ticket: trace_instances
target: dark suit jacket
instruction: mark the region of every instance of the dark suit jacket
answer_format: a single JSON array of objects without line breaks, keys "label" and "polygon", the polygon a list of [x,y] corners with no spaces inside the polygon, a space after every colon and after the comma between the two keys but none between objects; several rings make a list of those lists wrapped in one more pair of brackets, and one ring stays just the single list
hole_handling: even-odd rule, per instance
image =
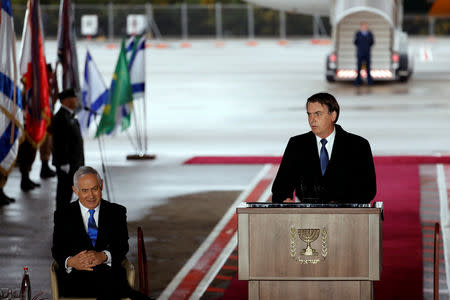
[{"label": "dark suit jacket", "polygon": [[98,220],[98,234],[96,243],[94,248],[91,242],[84,226],[79,205],[79,199],[64,209],[55,211],[54,218],[54,228],[52,253],[53,257],[57,262],[61,269],[64,269],[65,261],[67,257],[75,255],[84,250],[93,250],[100,251],[107,250],[111,253],[112,259],[112,267],[119,266],[124,258],[129,249],[128,242],[128,234],[126,218],[126,208],[120,205],[112,203],[102,199]]},{"label": "dark suit jacket", "polygon": [[350,203],[369,203],[374,197],[376,193],[376,177],[371,149],[368,141],[361,137],[344,131],[341,126],[335,125],[336,134],[330,160],[324,176],[322,176],[316,138],[313,131],[290,138],[272,188],[272,202],[281,202],[288,198],[292,198],[295,189],[296,195],[302,202],[308,202],[307,198],[314,198],[327,202]]},{"label": "dark suit jacket", "polygon": [[73,174],[79,167],[84,165],[84,161],[83,140],[77,119],[67,110],[65,108],[61,107],[54,117],[52,122],[53,142],[53,165],[59,167],[66,164],[70,164],[70,168]]},{"label": "dark suit jacket", "polygon": [[367,35],[363,35],[361,31],[359,31],[355,34],[354,41],[355,46],[356,44],[357,50],[357,56],[360,57],[370,57],[370,49],[371,47],[374,43],[374,39],[373,35],[369,30]]}]

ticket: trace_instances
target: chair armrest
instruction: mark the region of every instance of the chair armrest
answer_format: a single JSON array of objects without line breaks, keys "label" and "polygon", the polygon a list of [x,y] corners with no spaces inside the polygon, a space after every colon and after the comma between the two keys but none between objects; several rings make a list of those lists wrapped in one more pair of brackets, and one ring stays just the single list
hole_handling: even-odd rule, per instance
[{"label": "chair armrest", "polygon": [[58,270],[58,265],[56,261],[54,260],[53,260],[50,267],[50,274],[51,288],[52,300],[58,300],[59,298],[58,282],[56,272],[57,268]]},{"label": "chair armrest", "polygon": [[130,287],[134,289],[135,283],[135,269],[133,264],[126,258],[122,261],[121,265],[122,265],[126,271],[127,280],[130,286]]}]

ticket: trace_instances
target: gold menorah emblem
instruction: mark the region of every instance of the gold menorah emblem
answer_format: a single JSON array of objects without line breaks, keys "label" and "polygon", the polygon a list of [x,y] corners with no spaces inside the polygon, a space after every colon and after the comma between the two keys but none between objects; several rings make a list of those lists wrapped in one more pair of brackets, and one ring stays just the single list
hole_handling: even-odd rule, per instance
[{"label": "gold menorah emblem", "polygon": [[298,229],[298,235],[300,239],[306,243],[306,248],[301,250],[301,254],[307,256],[317,256],[318,254],[316,250],[312,248],[311,247],[311,243],[315,241],[319,236],[320,232],[320,229],[312,229],[308,228],[310,229]]},{"label": "gold menorah emblem", "polygon": [[[320,257],[321,255],[324,262],[328,254],[328,232],[327,228],[323,225],[322,232],[317,228],[300,228],[296,226],[292,225],[290,228],[290,255],[294,260],[299,262],[302,264],[316,264],[321,261]],[[311,247],[311,244],[319,238],[321,235],[321,253],[319,254],[317,250]],[[297,251],[296,240],[296,235],[301,240],[306,243],[306,248],[301,250],[302,251]]]}]

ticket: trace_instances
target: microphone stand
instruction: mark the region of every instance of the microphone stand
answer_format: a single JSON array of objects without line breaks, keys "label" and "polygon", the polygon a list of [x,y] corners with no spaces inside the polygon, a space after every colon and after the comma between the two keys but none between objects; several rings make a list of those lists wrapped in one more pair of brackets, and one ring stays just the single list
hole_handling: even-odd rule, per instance
[{"label": "microphone stand", "polygon": [[[110,202],[114,202],[112,198],[111,199],[112,193],[110,194],[109,184],[107,183],[111,182],[111,178],[109,173],[106,167],[105,163],[103,147],[102,136],[99,136],[97,139],[100,152],[102,169],[104,176],[104,180],[106,188],[107,197]],[[99,123],[97,119],[97,112],[93,111],[90,107],[84,106],[83,109],[94,115],[95,124],[98,131]]]}]

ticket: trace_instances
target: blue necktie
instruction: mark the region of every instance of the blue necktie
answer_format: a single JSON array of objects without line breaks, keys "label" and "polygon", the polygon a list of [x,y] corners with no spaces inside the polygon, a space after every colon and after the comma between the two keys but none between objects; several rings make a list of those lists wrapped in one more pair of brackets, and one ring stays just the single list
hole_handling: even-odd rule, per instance
[{"label": "blue necktie", "polygon": [[325,146],[327,142],[327,140],[325,139],[321,139],[321,141],[320,141],[322,145],[320,152],[320,161],[322,174],[323,176],[325,172],[329,161],[329,158],[327,150]]},{"label": "blue necktie", "polygon": [[91,209],[89,210],[90,216],[88,220],[88,234],[93,246],[95,246],[96,241],[98,232],[98,229],[93,215],[95,211]]}]

